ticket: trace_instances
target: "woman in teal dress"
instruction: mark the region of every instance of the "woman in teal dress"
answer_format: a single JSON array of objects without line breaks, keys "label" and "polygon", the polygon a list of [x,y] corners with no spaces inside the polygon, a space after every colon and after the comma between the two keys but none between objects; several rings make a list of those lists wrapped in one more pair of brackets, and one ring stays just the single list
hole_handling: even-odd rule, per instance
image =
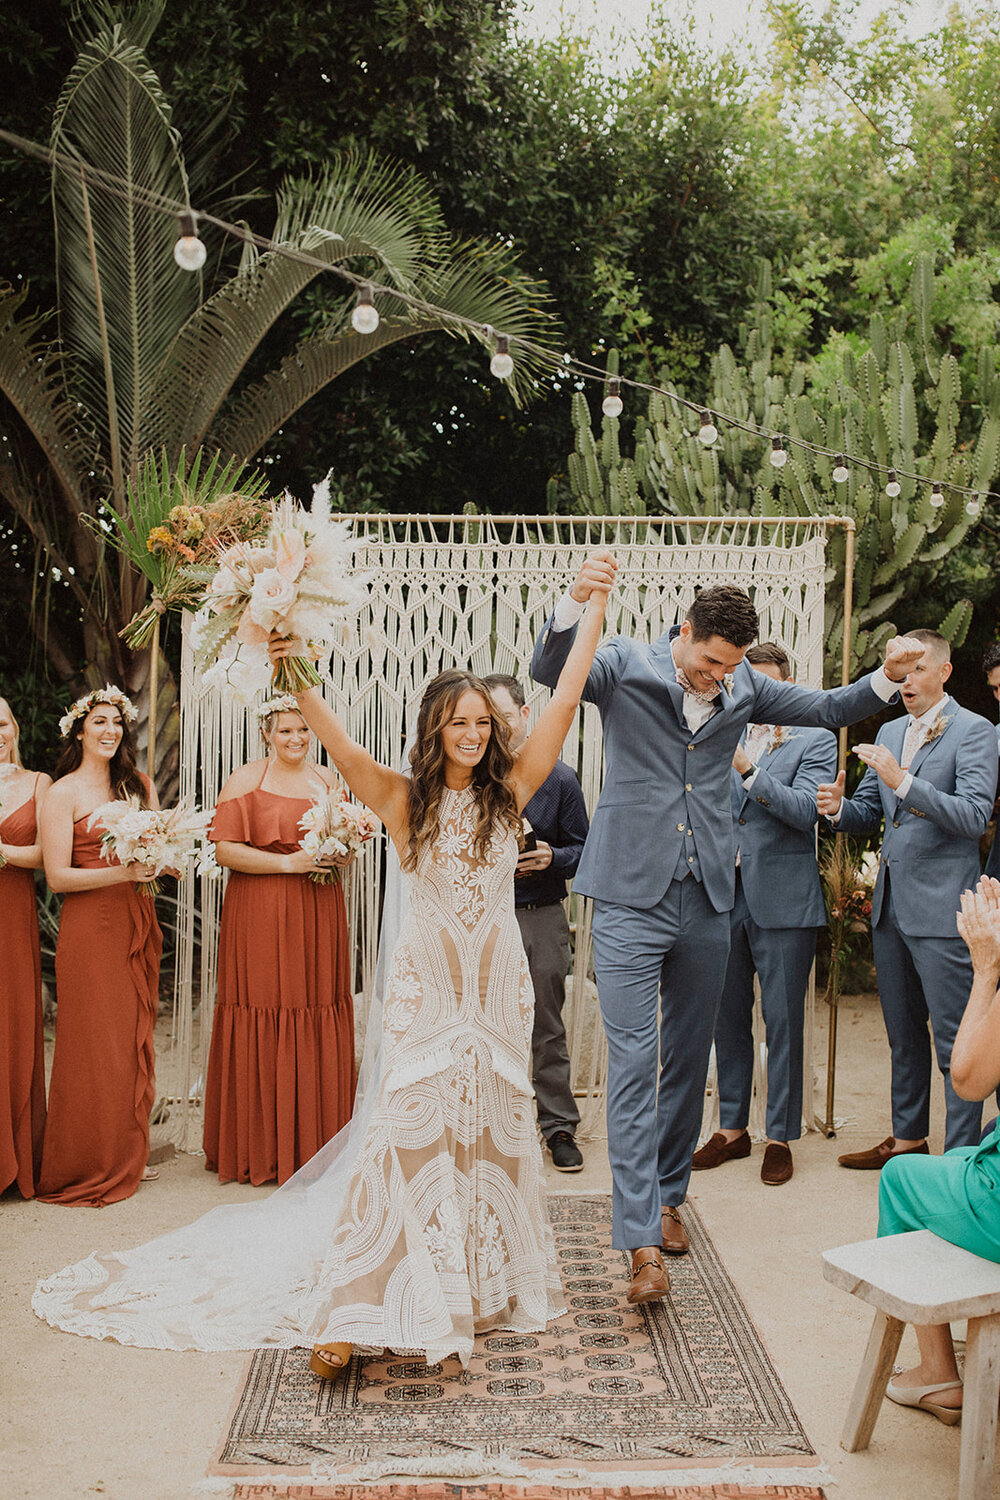
[{"label": "woman in teal dress", "polygon": [[[1000,1263],[1000,1120],[979,1146],[955,1148],[941,1157],[907,1153],[890,1158],[881,1172],[878,1236],[924,1229],[985,1259]],[[984,1100],[1000,1084],[1000,882],[983,876],[975,893],[965,892],[956,922],[969,949],[974,973],[972,990],[951,1054],[951,1080],[960,1098]],[[962,1389],[949,1324],[916,1326],[920,1364],[889,1381],[886,1395],[898,1404],[924,1409],[951,1426],[961,1417]]]}]

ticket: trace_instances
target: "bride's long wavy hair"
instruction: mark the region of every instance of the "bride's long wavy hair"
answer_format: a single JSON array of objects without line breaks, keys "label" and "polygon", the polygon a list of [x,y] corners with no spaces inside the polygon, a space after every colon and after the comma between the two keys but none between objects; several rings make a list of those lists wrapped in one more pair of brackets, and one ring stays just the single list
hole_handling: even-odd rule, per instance
[{"label": "bride's long wavy hair", "polygon": [[445,756],[442,730],[452,720],[459,698],[468,690],[482,695],[491,717],[491,734],[483,755],[473,770],[472,789],[476,797],[478,817],[473,853],[477,859],[484,859],[492,835],[505,826],[513,830],[520,841],[524,830],[509,777],[514,764],[507,723],[498,713],[486,684],[477,675],[453,668],[438,675],[427,686],[419,709],[415,747],[411,754],[411,777],[409,799],[409,842],[402,868],[412,872],[424,848],[433,843],[439,832],[441,802],[445,786]]}]

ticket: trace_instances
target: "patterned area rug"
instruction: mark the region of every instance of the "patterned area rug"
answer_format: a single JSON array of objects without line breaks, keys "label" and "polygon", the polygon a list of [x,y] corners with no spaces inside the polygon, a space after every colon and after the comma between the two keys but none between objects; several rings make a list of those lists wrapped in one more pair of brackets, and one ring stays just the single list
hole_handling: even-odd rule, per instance
[{"label": "patterned area rug", "polygon": [[824,1500],[823,1490],[812,1486],[735,1486],[731,1485],[691,1486],[646,1489],[633,1487],[585,1489],[556,1489],[544,1486],[520,1487],[496,1484],[470,1488],[444,1484],[373,1487],[341,1485],[337,1486],[251,1484],[236,1483],[232,1491],[232,1500]]},{"label": "patterned area rug", "polygon": [[685,1210],[692,1252],[671,1262],[672,1295],[634,1310],[625,1303],[628,1257],[610,1246],[610,1198],[566,1194],[549,1200],[568,1313],[540,1335],[496,1333],[481,1337],[467,1371],[455,1359],[435,1365],[404,1357],[358,1359],[336,1383],[320,1382],[309,1372],[307,1350],[262,1350],[253,1355],[214,1474],[276,1479],[275,1470],[349,1482],[410,1475],[444,1478],[546,1479],[572,1483],[651,1483],[658,1473],[679,1483],[792,1483],[800,1466],[819,1463],[744,1307],[691,1204]]}]

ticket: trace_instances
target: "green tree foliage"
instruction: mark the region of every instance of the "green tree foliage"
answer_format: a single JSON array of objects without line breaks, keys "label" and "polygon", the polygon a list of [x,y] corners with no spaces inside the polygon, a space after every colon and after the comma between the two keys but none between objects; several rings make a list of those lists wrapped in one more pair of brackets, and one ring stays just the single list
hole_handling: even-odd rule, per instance
[{"label": "green tree foliage", "polygon": [[[448,232],[433,194],[413,169],[358,150],[331,156],[322,170],[283,179],[269,203],[271,239],[311,256],[309,264],[245,245],[234,267],[218,245],[205,275],[189,275],[172,261],[177,222],[146,206],[150,192],[184,203],[206,163],[188,164],[166,95],[145,51],[162,12],[162,0],[146,0],[123,14],[109,7],[88,12],[78,25],[79,52],[57,101],[51,139],[61,156],[102,168],[127,185],[122,192],[104,192],[63,164],[52,167],[59,322],[29,308],[27,287],[0,284],[0,497],[14,521],[11,547],[31,543],[64,590],[69,609],[27,615],[59,676],[73,677],[85,661],[88,676],[141,686],[147,663],[132,661],[117,633],[142,601],[145,582],[124,556],[109,557],[98,530],[79,523],[96,514],[103,494],[123,513],[130,481],[151,448],[175,464],[203,449],[243,463],[258,453],[315,394],[373,353],[441,329],[464,335],[458,317],[490,323],[537,341],[550,336],[540,288],[521,275],[506,244],[458,239]],[[343,264],[386,285],[377,332],[364,338],[350,326],[354,294],[338,279],[322,315],[298,327],[285,315],[319,278],[324,264]],[[502,398],[525,388],[532,367],[522,359]],[[75,614],[77,637],[60,639],[59,628]],[[393,291],[422,299],[416,310]]]}]

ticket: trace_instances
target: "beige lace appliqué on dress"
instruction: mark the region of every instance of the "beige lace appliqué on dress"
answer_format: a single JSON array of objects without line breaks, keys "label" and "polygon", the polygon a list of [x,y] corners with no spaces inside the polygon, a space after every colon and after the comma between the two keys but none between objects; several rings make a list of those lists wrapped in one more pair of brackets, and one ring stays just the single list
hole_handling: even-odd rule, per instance
[{"label": "beige lace appliqu\u00e9 on dress", "polygon": [[563,1311],[552,1236],[547,1217],[528,1070],[534,998],[514,911],[512,885],[518,850],[513,833],[495,836],[484,862],[472,857],[476,815],[472,793],[447,791],[443,802],[441,832],[432,849],[424,849],[411,884],[409,913],[395,953],[383,1014],[384,1072],[380,1094],[313,1297],[315,1327],[325,1303],[327,1322],[317,1337],[350,1341],[367,1348],[426,1351],[430,1360],[455,1352],[467,1362],[475,1333],[497,1328],[538,1331]]}]

